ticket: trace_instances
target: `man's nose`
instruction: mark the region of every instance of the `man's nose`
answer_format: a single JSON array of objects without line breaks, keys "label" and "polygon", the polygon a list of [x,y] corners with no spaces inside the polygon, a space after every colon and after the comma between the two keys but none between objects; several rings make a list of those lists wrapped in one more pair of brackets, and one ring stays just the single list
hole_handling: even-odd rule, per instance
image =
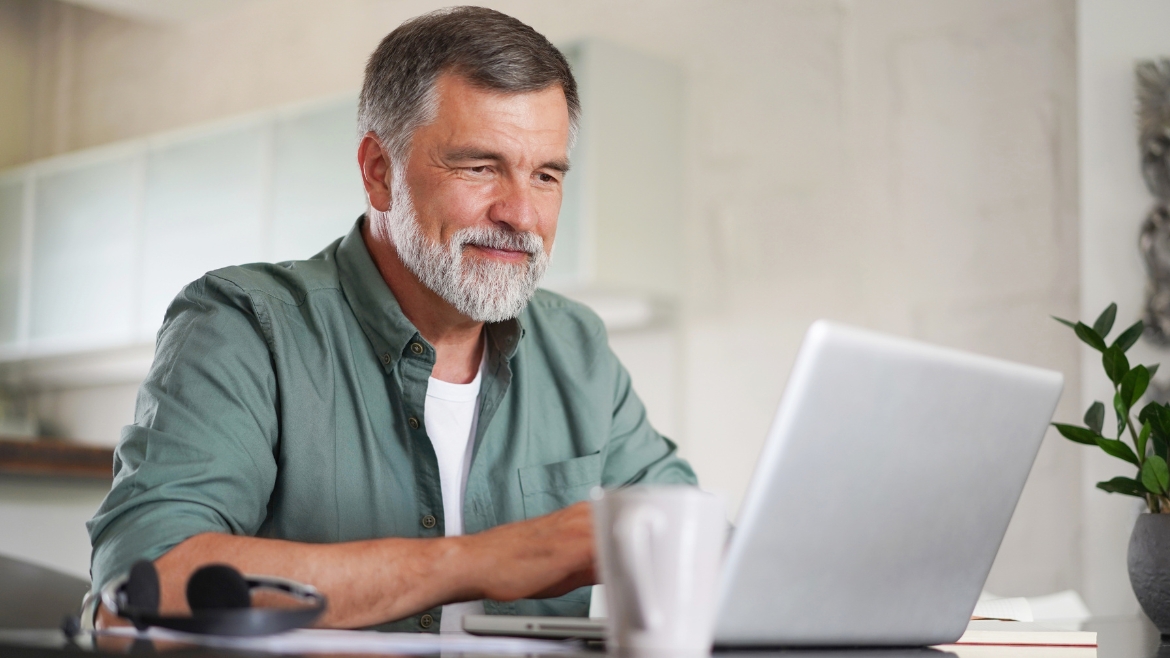
[{"label": "man's nose", "polygon": [[509,181],[501,186],[500,193],[498,197],[489,209],[489,217],[492,221],[506,224],[512,229],[519,232],[525,232],[534,231],[540,220],[531,187],[521,182]]}]

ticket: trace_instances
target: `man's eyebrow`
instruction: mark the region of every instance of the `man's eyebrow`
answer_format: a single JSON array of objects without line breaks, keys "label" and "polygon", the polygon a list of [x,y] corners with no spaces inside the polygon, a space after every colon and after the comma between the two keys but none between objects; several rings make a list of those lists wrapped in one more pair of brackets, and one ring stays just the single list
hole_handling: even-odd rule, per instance
[{"label": "man's eyebrow", "polygon": [[505,159],[501,154],[475,147],[459,147],[446,152],[445,157],[449,160],[489,160],[502,161]]},{"label": "man's eyebrow", "polygon": [[[503,155],[495,152],[475,147],[459,147],[446,152],[444,158],[450,161],[485,160],[502,162],[506,159]],[[537,168],[549,169],[563,173],[567,173],[571,167],[568,159],[556,159],[544,163]]]},{"label": "man's eyebrow", "polygon": [[544,163],[540,168],[545,168],[557,171],[563,174],[568,172],[570,169],[570,162],[566,159],[558,159]]}]

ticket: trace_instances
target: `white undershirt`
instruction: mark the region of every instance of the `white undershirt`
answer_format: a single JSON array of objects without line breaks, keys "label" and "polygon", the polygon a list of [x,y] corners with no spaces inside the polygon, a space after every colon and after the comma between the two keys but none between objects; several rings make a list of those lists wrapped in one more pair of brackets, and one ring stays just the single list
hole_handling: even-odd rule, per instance
[{"label": "white undershirt", "polygon": [[[424,425],[437,457],[444,514],[445,536],[463,535],[463,502],[470,465],[478,413],[478,400],[485,359],[481,359],[480,370],[470,384],[455,384],[429,377],[424,409]],[[440,628],[441,633],[462,632],[462,616],[469,614],[484,614],[483,602],[479,600],[443,605]]]}]

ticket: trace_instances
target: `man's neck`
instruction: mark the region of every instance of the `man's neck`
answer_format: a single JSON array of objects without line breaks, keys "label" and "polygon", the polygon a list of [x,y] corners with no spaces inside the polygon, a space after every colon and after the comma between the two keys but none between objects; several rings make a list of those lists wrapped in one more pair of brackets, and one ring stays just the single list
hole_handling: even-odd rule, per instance
[{"label": "man's neck", "polygon": [[476,376],[485,346],[483,324],[469,318],[423,284],[401,261],[389,237],[372,233],[367,219],[362,226],[362,238],[382,277],[395,297],[403,313],[435,349],[437,355],[431,377],[444,381],[461,384],[471,383]]}]

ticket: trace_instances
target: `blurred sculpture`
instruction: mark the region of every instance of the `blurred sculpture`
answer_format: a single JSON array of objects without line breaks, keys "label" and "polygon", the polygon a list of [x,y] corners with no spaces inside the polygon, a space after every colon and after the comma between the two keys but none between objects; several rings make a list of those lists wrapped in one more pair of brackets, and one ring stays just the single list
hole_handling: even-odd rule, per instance
[{"label": "blurred sculpture", "polygon": [[1155,204],[1142,225],[1139,242],[1148,275],[1145,317],[1145,336],[1150,340],[1161,345],[1170,345],[1170,59],[1141,61],[1135,67],[1138,103],[1139,144],[1141,155],[1142,174],[1148,188],[1156,198]]},{"label": "blurred sculpture", "polygon": [[1149,278],[1147,286],[1145,317],[1145,337],[1161,345],[1170,345],[1170,213],[1164,203],[1158,203],[1151,211],[1143,222],[1139,242]]}]

